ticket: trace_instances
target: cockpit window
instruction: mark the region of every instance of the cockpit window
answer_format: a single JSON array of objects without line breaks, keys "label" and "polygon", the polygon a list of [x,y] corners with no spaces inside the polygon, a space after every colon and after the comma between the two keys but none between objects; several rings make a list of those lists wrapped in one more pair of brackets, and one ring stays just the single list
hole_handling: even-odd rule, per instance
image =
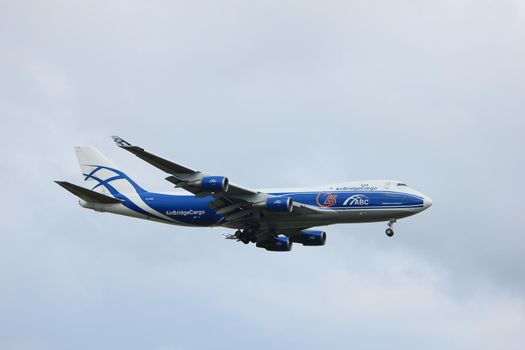
[{"label": "cockpit window", "polygon": [[397,183],[397,186],[408,186],[404,183]]}]

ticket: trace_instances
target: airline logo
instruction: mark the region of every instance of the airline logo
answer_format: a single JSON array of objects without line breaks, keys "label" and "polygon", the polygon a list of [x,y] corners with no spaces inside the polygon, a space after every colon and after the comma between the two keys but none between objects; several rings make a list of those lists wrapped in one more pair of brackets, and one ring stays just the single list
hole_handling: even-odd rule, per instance
[{"label": "airline logo", "polygon": [[337,195],[335,195],[329,192],[320,192],[316,198],[316,202],[319,207],[324,208],[328,208],[333,206],[336,205],[337,201]]},{"label": "airline logo", "polygon": [[356,194],[346,199],[343,204],[345,206],[368,206],[369,204],[369,200],[367,196],[359,194]]}]

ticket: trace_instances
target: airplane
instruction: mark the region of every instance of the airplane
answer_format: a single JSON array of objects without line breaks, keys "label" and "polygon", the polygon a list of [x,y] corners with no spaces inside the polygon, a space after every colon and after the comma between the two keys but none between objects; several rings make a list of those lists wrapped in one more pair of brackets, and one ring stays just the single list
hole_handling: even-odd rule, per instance
[{"label": "airplane", "polygon": [[228,177],[207,174],[168,160],[129,143],[118,136],[111,136],[117,146],[131,153],[168,174],[165,179],[178,188],[188,191],[191,195],[151,192],[144,189],[110,161],[95,148],[90,146],[76,146],[75,150],[85,181],[95,183],[90,189],[63,181],[55,182],[81,199],[78,204],[85,208],[169,224],[198,227],[223,227],[237,230],[230,234],[225,234],[225,238],[238,241],[271,251],[290,251],[294,243],[310,246],[323,246],[326,241],[326,232],[315,227],[335,224],[377,222],[387,222],[386,236],[394,236],[393,224],[398,220],[420,213],[432,205],[432,200],[427,196],[407,186],[404,182],[392,180],[357,181],[305,188],[254,190],[230,182]]}]

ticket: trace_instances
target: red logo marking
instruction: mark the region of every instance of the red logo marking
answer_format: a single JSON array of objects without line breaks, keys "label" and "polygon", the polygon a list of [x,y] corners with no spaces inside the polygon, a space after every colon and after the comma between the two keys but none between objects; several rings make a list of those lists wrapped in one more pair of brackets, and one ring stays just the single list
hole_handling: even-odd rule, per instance
[{"label": "red logo marking", "polygon": [[324,208],[328,208],[333,206],[336,205],[336,201],[337,195],[335,195],[329,192],[320,192],[316,198],[316,202],[318,206]]}]

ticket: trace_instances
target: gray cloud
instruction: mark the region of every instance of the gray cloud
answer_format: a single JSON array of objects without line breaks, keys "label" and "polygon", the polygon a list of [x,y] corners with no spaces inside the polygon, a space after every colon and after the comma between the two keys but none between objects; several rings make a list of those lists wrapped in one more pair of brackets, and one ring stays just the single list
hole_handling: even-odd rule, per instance
[{"label": "gray cloud", "polygon": [[[524,110],[522,100],[525,93],[524,7],[522,1],[463,1],[240,2],[101,2],[80,3],[23,1],[0,4],[0,179],[4,182],[0,255],[0,349],[122,348],[139,349],[201,349],[222,347],[381,348],[487,349],[496,347],[523,349],[525,329],[523,236],[521,232]],[[51,181],[59,178],[81,183],[72,145],[94,144],[148,189],[169,190],[162,173],[114,147],[109,137],[115,133],[184,164],[232,178],[235,182],[254,187],[303,186],[366,178],[398,178],[433,197],[434,205],[427,213],[399,222],[394,240],[384,237],[384,224],[330,226],[328,246],[319,249],[295,248],[291,254],[274,254],[222,240],[219,230],[178,228],[86,211]]]}]

